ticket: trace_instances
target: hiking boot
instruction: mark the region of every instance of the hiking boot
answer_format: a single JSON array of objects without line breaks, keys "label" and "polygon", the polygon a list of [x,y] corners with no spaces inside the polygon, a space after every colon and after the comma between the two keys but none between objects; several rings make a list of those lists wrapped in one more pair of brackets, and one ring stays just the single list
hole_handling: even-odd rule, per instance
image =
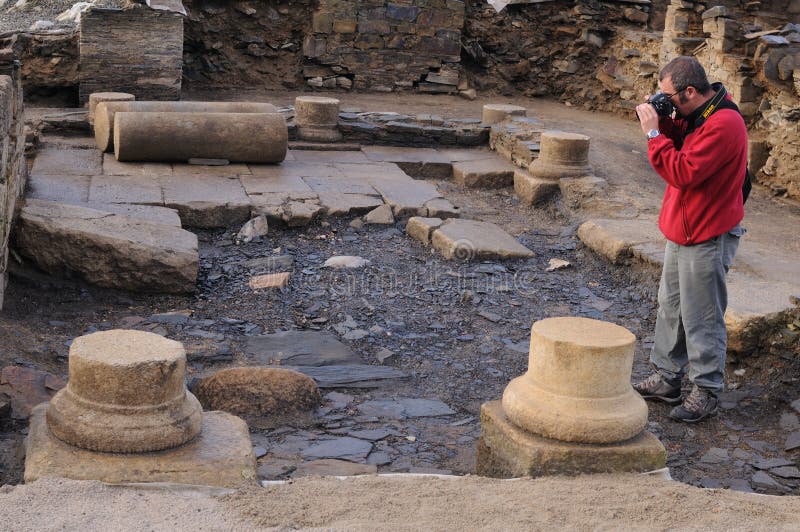
[{"label": "hiking boot", "polygon": [[699,387],[694,385],[690,393],[682,405],[676,407],[671,410],[669,417],[675,420],[690,423],[695,423],[704,419],[717,413],[719,401],[717,396],[713,391]]},{"label": "hiking boot", "polygon": [[677,404],[681,402],[681,392],[680,379],[666,379],[656,371],[644,380],[633,384],[633,388],[645,399],[664,401],[669,404]]}]

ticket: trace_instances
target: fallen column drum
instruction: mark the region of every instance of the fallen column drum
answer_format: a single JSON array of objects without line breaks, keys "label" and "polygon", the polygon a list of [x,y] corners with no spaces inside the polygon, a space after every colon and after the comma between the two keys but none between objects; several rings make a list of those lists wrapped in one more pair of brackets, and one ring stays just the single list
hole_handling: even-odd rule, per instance
[{"label": "fallen column drum", "polygon": [[114,146],[116,160],[123,162],[143,161],[182,162],[192,158],[225,159],[231,162],[250,163],[278,163],[284,160],[288,146],[288,129],[284,118],[281,114],[233,113],[201,113],[117,112],[114,121]]},{"label": "fallen column drum", "polygon": [[113,144],[114,118],[117,112],[147,112],[180,113],[192,112],[201,113],[278,113],[274,105],[268,103],[246,102],[175,102],[141,101],[139,102],[101,102],[96,106],[94,116],[94,131],[96,143],[99,150],[103,152],[113,152]]}]

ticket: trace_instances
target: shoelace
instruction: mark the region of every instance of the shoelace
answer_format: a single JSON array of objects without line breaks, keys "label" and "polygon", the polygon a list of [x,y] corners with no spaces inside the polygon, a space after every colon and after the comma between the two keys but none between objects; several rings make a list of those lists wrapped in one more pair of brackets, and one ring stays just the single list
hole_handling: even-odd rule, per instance
[{"label": "shoelace", "polygon": [[655,372],[642,382],[640,386],[642,390],[650,391],[654,389],[661,383],[662,379],[660,375]]},{"label": "shoelace", "polygon": [[705,408],[705,404],[707,400],[707,396],[701,389],[697,387],[693,387],[690,393],[687,397],[684,403],[684,407],[688,410],[693,411],[697,411],[701,410]]}]

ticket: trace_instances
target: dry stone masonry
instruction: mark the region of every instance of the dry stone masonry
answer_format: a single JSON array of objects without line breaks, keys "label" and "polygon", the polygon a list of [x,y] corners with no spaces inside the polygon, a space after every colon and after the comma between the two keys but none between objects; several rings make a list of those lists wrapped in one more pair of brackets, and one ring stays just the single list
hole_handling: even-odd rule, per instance
[{"label": "dry stone masonry", "polygon": [[485,403],[481,410],[482,433],[478,443],[477,472],[482,475],[497,477],[532,476],[610,472],[642,472],[664,468],[666,456],[665,448],[654,436],[644,430],[647,421],[648,409],[644,401],[630,386],[635,336],[622,327],[610,323],[584,318],[562,317],[542,320],[532,325],[529,367],[524,375],[511,381],[505,390],[502,400]]},{"label": "dry stone masonry", "polygon": [[0,309],[2,309],[7,278],[9,240],[18,200],[24,191],[26,180],[24,123],[23,118],[23,98],[20,65],[9,49],[0,49]]},{"label": "dry stone masonry", "polygon": [[31,416],[31,425],[26,447],[25,482],[51,476],[112,482],[175,482],[189,484],[234,487],[255,480],[255,461],[246,424],[240,419],[222,412],[203,413],[199,402],[186,388],[184,381],[186,358],[183,345],[149,332],[125,330],[110,330],[76,338],[70,349],[69,362],[70,381],[51,401],[35,408]]}]

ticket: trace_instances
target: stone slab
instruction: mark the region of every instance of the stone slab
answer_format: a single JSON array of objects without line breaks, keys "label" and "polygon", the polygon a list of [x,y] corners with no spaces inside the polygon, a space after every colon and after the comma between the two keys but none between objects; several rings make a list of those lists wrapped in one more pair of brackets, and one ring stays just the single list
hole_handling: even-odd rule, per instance
[{"label": "stone slab", "polygon": [[307,176],[302,178],[309,186],[314,191],[318,193],[329,192],[335,192],[345,194],[357,194],[378,196],[378,192],[369,184],[368,180],[363,178],[341,177],[319,177]]},{"label": "stone slab", "polygon": [[515,192],[522,202],[529,205],[536,205],[549,199],[559,192],[559,185],[558,181],[544,179],[535,177],[522,170],[516,170],[514,174],[514,186]]},{"label": "stone slab", "polygon": [[159,206],[131,204],[117,203],[94,203],[90,202],[83,205],[82,206],[97,210],[109,212],[154,223],[180,228],[181,224],[180,218],[176,210]]},{"label": "stone slab", "polygon": [[323,161],[313,161],[309,162],[295,161],[285,161],[278,165],[249,165],[251,172],[254,177],[267,178],[274,179],[286,177],[294,177],[298,178],[307,177],[344,177],[335,164]]},{"label": "stone slab", "polygon": [[359,357],[333,335],[325,332],[305,331],[286,331],[267,335],[249,337],[245,350],[249,359],[263,365],[280,363],[284,364],[308,366],[317,366],[351,364],[357,364],[361,361]]},{"label": "stone slab", "polygon": [[308,476],[349,476],[377,474],[377,466],[370,464],[360,464],[338,459],[319,459],[300,464],[291,476],[294,478]]},{"label": "stone slab", "polygon": [[370,180],[371,184],[382,196],[384,201],[391,206],[396,217],[402,217],[420,215],[427,216],[426,202],[442,197],[434,184],[408,178],[403,180],[375,178]]},{"label": "stone slab", "polygon": [[279,272],[277,273],[273,273],[257,275],[250,278],[249,283],[250,288],[254,290],[274,288],[281,289],[285,288],[288,284],[291,276],[291,272]]},{"label": "stone slab", "polygon": [[427,201],[424,205],[424,207],[427,211],[427,217],[450,218],[457,218],[461,216],[461,211],[459,207],[452,204],[449,200],[442,198],[438,198]]},{"label": "stone slab", "polygon": [[28,192],[27,197],[44,200],[56,201],[74,203],[84,203],[88,201],[91,176],[55,175],[33,174],[28,178]]},{"label": "stone slab", "polygon": [[301,453],[304,458],[323,459],[341,459],[351,461],[364,461],[372,449],[373,445],[370,441],[346,436],[317,442],[305,449]]},{"label": "stone slab", "polygon": [[179,228],[90,208],[28,198],[23,206],[18,220],[16,236],[17,250],[47,272],[54,274],[76,273],[89,282],[103,286],[139,291],[177,293],[192,293],[195,288],[198,266],[198,245],[196,235]]},{"label": "stone slab", "polygon": [[209,177],[213,178],[218,177],[224,177],[233,178],[242,175],[247,175],[251,174],[250,166],[242,163],[219,165],[187,164],[178,163],[171,164],[173,175],[180,176],[192,176]]},{"label": "stone slab", "polygon": [[514,175],[517,167],[497,157],[484,159],[453,163],[453,179],[456,183],[469,188],[501,188],[514,185]]},{"label": "stone slab", "polygon": [[329,151],[299,150],[294,152],[295,159],[300,162],[321,163],[352,163],[367,164],[371,162],[361,151],[343,151],[333,150]]},{"label": "stone slab", "polygon": [[305,374],[313,378],[320,388],[375,388],[388,385],[409,377],[409,374],[391,367],[356,364],[346,365],[310,366],[282,366]]},{"label": "stone slab", "polygon": [[382,146],[363,146],[362,151],[370,161],[380,162],[403,163],[451,163],[450,159],[432,148],[416,148],[404,147]]},{"label": "stone slab", "polygon": [[234,178],[172,175],[159,178],[163,191],[165,205],[178,211],[184,226],[206,228],[228,227],[244,223],[250,218],[251,203],[240,181]]},{"label": "stone slab", "polygon": [[514,238],[497,225],[487,222],[471,220],[452,219],[445,222],[431,234],[431,244],[436,249],[447,259],[468,260],[482,260],[524,258],[532,257],[533,253]]},{"label": "stone slab", "polygon": [[478,441],[477,456],[477,475],[499,478],[508,478],[528,476],[537,477],[552,475],[574,475],[598,473],[620,473],[645,472],[665,468],[666,452],[664,447],[656,437],[646,431],[632,439],[616,444],[583,444],[562,442],[537,436],[515,426],[507,419],[499,401],[490,401],[481,406],[481,435]]},{"label": "stone slab", "polygon": [[368,178],[389,179],[393,178],[401,180],[409,180],[409,176],[397,165],[393,163],[386,163],[377,162],[370,164],[342,163],[335,163],[334,166],[347,178]]},{"label": "stone slab", "polygon": [[472,161],[491,158],[495,156],[495,155],[492,151],[483,149],[437,149],[438,153],[448,159],[451,163],[460,162]]},{"label": "stone slab", "polygon": [[303,180],[300,176],[286,174],[274,176],[241,176],[240,181],[245,191],[249,195],[255,195],[299,193],[313,193],[312,189]]},{"label": "stone slab", "polygon": [[173,449],[155,452],[126,454],[94,452],[71,446],[52,436],[45,419],[48,404],[42,404],[35,408],[31,417],[30,429],[26,444],[26,455],[24,479],[27,484],[40,478],[59,477],[80,480],[97,480],[108,483],[143,483],[160,482],[227,487],[233,488],[255,483],[257,477],[255,460],[247,426],[241,419],[223,412],[204,412],[201,434],[184,445]]},{"label": "stone slab", "polygon": [[35,157],[31,173],[43,175],[94,175],[102,173],[102,155],[99,151],[90,149],[46,149],[38,152]]},{"label": "stone slab", "polygon": [[151,163],[129,162],[120,162],[116,160],[113,154],[103,153],[103,174],[111,176],[167,176],[173,173],[172,165],[167,163]]},{"label": "stone slab", "polygon": [[384,204],[380,196],[334,192],[319,192],[319,196],[320,205],[325,209],[328,216],[345,216],[353,214],[361,214],[369,211]]},{"label": "stone slab", "polygon": [[578,236],[589,248],[608,259],[615,264],[623,262],[632,255],[632,246],[650,242],[665,244],[665,240],[659,231],[656,220],[646,220],[640,219],[628,220],[606,219],[592,219],[583,223],[578,230]]},{"label": "stone slab", "polygon": [[89,192],[89,202],[96,203],[124,203],[163,206],[163,197],[160,181],[157,177],[140,175],[136,176],[126,175],[109,176],[105,174],[91,177]]},{"label": "stone slab", "polygon": [[406,233],[412,238],[422,243],[426,246],[430,244],[431,235],[435,229],[439,228],[442,224],[443,220],[437,217],[420,217],[416,216],[409,219],[406,225]]}]

